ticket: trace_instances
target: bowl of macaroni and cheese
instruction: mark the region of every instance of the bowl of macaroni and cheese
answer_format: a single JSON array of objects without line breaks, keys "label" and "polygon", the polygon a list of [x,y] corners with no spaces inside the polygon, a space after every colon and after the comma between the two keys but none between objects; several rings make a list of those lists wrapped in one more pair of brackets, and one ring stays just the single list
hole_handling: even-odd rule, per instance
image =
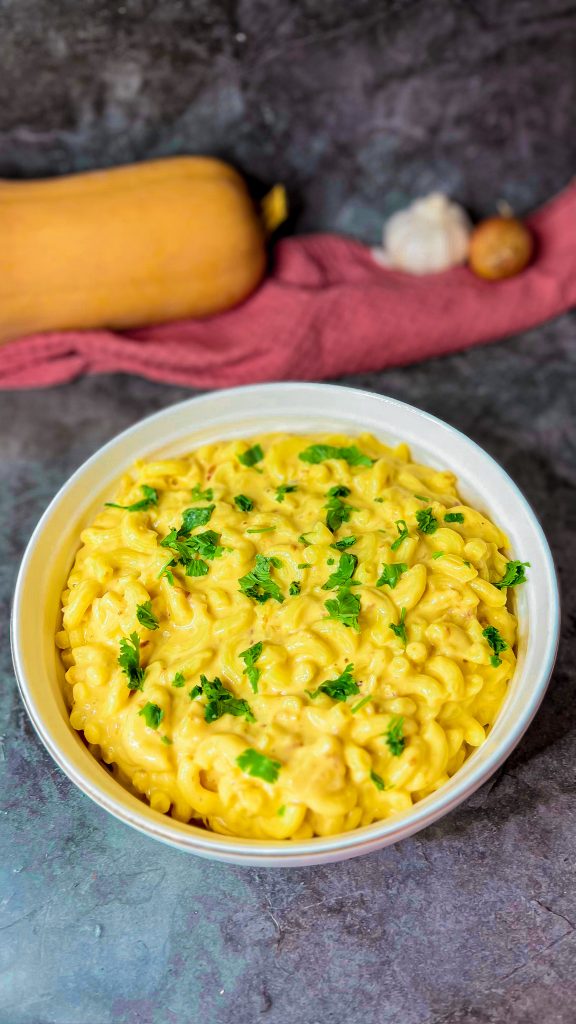
[{"label": "bowl of macaroni and cheese", "polygon": [[86,794],[118,818],[153,837],[200,855],[242,864],[297,865],[344,859],[399,841],[447,813],[482,784],[512,751],[537,710],[552,671],[558,636],[558,597],[552,558],[541,528],[523,496],[498,464],[463,434],[416,408],[374,394],[330,385],[286,383],[235,389],[188,400],[146,419],[107,444],[77,471],[47,509],[26,550],[16,589],[12,627],[14,662],[23,699],[36,730],[57,763]]}]

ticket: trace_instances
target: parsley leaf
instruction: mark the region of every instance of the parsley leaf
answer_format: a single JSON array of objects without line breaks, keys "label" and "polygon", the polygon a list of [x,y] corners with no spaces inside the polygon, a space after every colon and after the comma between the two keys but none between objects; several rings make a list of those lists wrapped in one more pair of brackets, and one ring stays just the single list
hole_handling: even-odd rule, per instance
[{"label": "parsley leaf", "polygon": [[157,729],[164,717],[164,712],[160,706],[149,701],[138,713],[138,715],[144,717],[146,725],[150,728]]},{"label": "parsley leaf", "polygon": [[182,515],[182,524],[178,533],[179,537],[188,537],[196,527],[207,525],[216,506],[213,504],[208,506],[199,508],[189,508],[184,511]]},{"label": "parsley leaf", "polygon": [[197,483],[194,487],[191,492],[191,499],[194,501],[212,501],[213,497],[213,489],[208,487],[205,491],[201,490],[200,485]]},{"label": "parsley leaf", "polygon": [[247,529],[246,532],[248,534],[258,534],[262,533],[271,532],[275,530],[277,526],[270,526],[266,527],[263,527]]},{"label": "parsley leaf", "polygon": [[305,534],[301,534],[298,538],[298,542],[304,545],[308,546],[310,543],[307,539]]},{"label": "parsley leaf", "polygon": [[300,594],[301,590],[301,585],[298,581],[294,581],[290,584],[289,591],[289,596],[296,596]]},{"label": "parsley leaf", "polygon": [[342,587],[337,593],[336,598],[325,601],[325,606],[328,612],[328,618],[334,620],[341,622],[344,626],[352,628],[359,632],[359,626],[358,617],[361,609],[361,605],[359,597],[351,592],[348,588]]},{"label": "parsley leaf", "polygon": [[371,695],[366,695],[368,696],[363,697],[360,701],[351,708],[351,713],[355,714],[365,706],[373,699]]},{"label": "parsley leaf", "polygon": [[425,502],[426,504],[429,500],[429,498],[425,496],[418,494],[414,494],[414,497],[421,501]]},{"label": "parsley leaf", "polygon": [[279,772],[282,766],[280,762],[270,758],[252,748],[247,748],[243,753],[236,758],[236,764],[246,773],[254,777],[260,778],[267,782],[272,783],[277,781]]},{"label": "parsley leaf", "polygon": [[432,508],[428,507],[427,509],[416,511],[415,515],[420,532],[424,534],[431,534],[435,533],[439,526],[437,519],[434,517]]},{"label": "parsley leaf", "polygon": [[388,747],[393,756],[400,756],[404,750],[406,741],[403,732],[404,719],[400,716],[396,716],[392,718],[384,735]]},{"label": "parsley leaf", "polygon": [[188,564],[186,568],[186,575],[190,577],[202,577],[207,575],[209,571],[209,566],[202,558],[193,558]]},{"label": "parsley leaf", "polygon": [[377,790],[381,791],[385,791],[385,784],[382,778],[378,774],[371,770],[370,774],[370,778],[376,787]]},{"label": "parsley leaf", "polygon": [[398,534],[397,538],[390,546],[392,551],[397,551],[403,541],[409,537],[409,533],[407,525],[404,520],[397,520],[395,524]]},{"label": "parsley leaf", "polygon": [[176,688],[182,688],[185,684],[185,678],[182,672],[177,672],[174,677],[172,682],[172,686]]},{"label": "parsley leaf", "polygon": [[174,587],[175,583],[173,574],[171,570],[176,564],[175,560],[170,559],[162,568],[158,574],[158,578],[166,577],[170,585]]},{"label": "parsley leaf", "polygon": [[323,590],[329,590],[334,589],[348,585],[352,579],[358,563],[358,559],[356,555],[348,553],[340,555],[338,568],[331,574],[326,582],[322,587]]},{"label": "parsley leaf", "polygon": [[389,627],[392,631],[403,643],[405,648],[408,641],[405,623],[406,613],[406,608],[402,607],[401,612],[400,619],[398,624],[389,623]]},{"label": "parsley leaf", "polygon": [[212,680],[208,680],[206,676],[200,675],[200,685],[194,687],[190,692],[190,698],[194,699],[201,694],[205,696],[207,701],[204,712],[205,721],[210,724],[226,714],[238,717],[242,717],[249,722],[254,722],[255,718],[247,701],[242,699],[236,698],[232,692],[224,687],[220,679],[216,677]]},{"label": "parsley leaf", "polygon": [[344,522],[349,522],[352,511],[357,511],[353,507],[342,502],[339,496],[335,494],[330,495],[330,490],[328,493],[329,499],[328,503],[323,507],[327,509],[326,524],[331,532],[335,532]]},{"label": "parsley leaf", "polygon": [[395,588],[401,575],[408,570],[407,564],[403,563],[383,564],[381,574],[376,583],[377,588],[388,584],[391,590]]},{"label": "parsley leaf", "polygon": [[164,574],[167,568],[175,565],[179,562],[183,565],[187,576],[199,576],[206,575],[208,568],[202,559],[212,560],[222,555],[225,550],[219,543],[220,535],[211,530],[192,536],[181,535],[176,529],[172,529],[168,535],[160,542],[161,546],[166,547],[174,551],[177,557],[166,564],[160,575]]},{"label": "parsley leaf", "polygon": [[137,633],[133,631],[128,638],[122,638],[120,641],[120,654],[118,658],[118,663],[128,680],[128,688],[133,691],[142,690],[145,674],[145,670],[140,667],[140,639]]},{"label": "parsley leaf", "polygon": [[331,546],[333,548],[340,551],[346,550],[347,548],[352,546],[358,542],[356,536],[350,535],[345,537],[338,541],[334,542]]},{"label": "parsley leaf", "polygon": [[237,456],[239,462],[244,466],[249,468],[253,467],[264,458],[264,453],[260,445],[256,444]]},{"label": "parsley leaf", "polygon": [[276,495],[275,500],[280,503],[282,503],[286,494],[296,492],[298,489],[297,485],[289,485],[281,484],[276,489]]},{"label": "parsley leaf", "polygon": [[449,512],[444,515],[444,521],[448,523],[455,522],[460,524],[464,523],[464,517],[463,513],[455,513]]},{"label": "parsley leaf", "polygon": [[137,606],[136,615],[139,623],[146,628],[151,630],[155,630],[159,628],[158,620],[152,610],[152,604],[150,599],[148,601]]},{"label": "parsley leaf", "polygon": [[530,567],[530,563],[517,561],[508,561],[506,567],[505,573],[501,580],[493,583],[494,586],[499,589],[516,586],[527,581],[525,571],[525,567]]},{"label": "parsley leaf", "polygon": [[482,635],[484,636],[493,652],[490,659],[492,667],[497,667],[502,663],[502,659],[498,656],[501,652],[509,648],[509,644],[503,639],[496,627],[492,626],[488,626],[482,631]]},{"label": "parsley leaf", "polygon": [[243,494],[239,494],[233,498],[235,504],[239,510],[246,512],[252,511],[254,507],[254,502],[249,498]]},{"label": "parsley leaf", "polygon": [[310,446],[299,454],[298,458],[302,461],[312,464],[317,464],[329,459],[336,459],[345,461],[351,466],[366,466],[371,467],[376,460],[364,454],[355,446],[345,447],[341,447],[324,444],[316,444]]},{"label": "parsley leaf", "polygon": [[327,497],[348,497],[351,493],[351,489],[346,486],[342,485],[337,485],[330,488],[327,493]]},{"label": "parsley leaf", "polygon": [[161,740],[165,745],[172,745],[173,743],[172,739],[171,739],[166,735],[162,735]]},{"label": "parsley leaf", "polygon": [[434,552],[433,551],[432,558],[436,560],[443,556],[444,552],[440,550],[438,550]]},{"label": "parsley leaf", "polygon": [[143,511],[158,504],[158,494],[157,490],[147,485],[141,485],[140,488],[144,496],[141,500],[129,505],[123,505],[111,502],[106,502],[104,506],[116,508],[132,512]]},{"label": "parsley leaf", "polygon": [[251,571],[239,579],[240,589],[244,594],[260,603],[264,603],[271,598],[281,603],[285,600],[278,585],[270,577],[271,569],[280,567],[281,563],[279,559],[273,556],[264,556],[257,553],[254,567]]},{"label": "parsley leaf", "polygon": [[307,691],[308,695],[313,699],[321,693],[325,694],[339,702],[345,702],[348,697],[359,693],[360,689],[352,676],[354,669],[353,664],[348,664],[340,675],[336,679],[329,680],[322,684],[313,692]]},{"label": "parsley leaf", "polygon": [[240,658],[244,661],[245,667],[243,672],[247,677],[254,693],[258,693],[258,682],[260,675],[260,670],[256,667],[256,663],[262,652],[263,646],[263,642],[258,642],[246,650],[240,653]]}]

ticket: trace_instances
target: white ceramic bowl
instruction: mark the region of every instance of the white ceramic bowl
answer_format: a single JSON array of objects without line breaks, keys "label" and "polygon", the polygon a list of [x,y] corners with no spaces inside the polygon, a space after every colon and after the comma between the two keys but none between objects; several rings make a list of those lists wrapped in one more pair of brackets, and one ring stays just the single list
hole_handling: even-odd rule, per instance
[{"label": "white ceramic bowl", "polygon": [[[436,418],[401,402],[358,390],[320,384],[281,383],[221,391],[175,405],[140,422],[107,444],[76,471],[47,508],[29,543],[19,573],[13,606],[12,633],[14,665],[24,703],[39,736],[58,765],[83,792],[119,819],[149,835],[181,849],[218,860],[248,865],[289,866],[343,860],[397,842],[445,815],[478,788],[497,769],[520,740],[542,700],[553,666],[558,641],[559,603],[553,560],[541,527],[523,495],[499,465],[470,439]],[[341,835],[293,842],[247,840],[217,835],[163,816],[124,790],[92,756],[69,723],[63,695],[63,673],[53,641],[59,618],[59,597],[77,549],[79,534],[112,492],[117,478],[137,458],[180,453],[204,442],[277,430],[294,432],[339,431],[354,434],[367,429],[385,441],[407,440],[416,460],[456,472],[463,499],[487,513],[509,536],[512,556],[531,563],[529,582],[516,593],[520,626],[518,667],[502,710],[489,737],[447,784],[401,816]]]}]

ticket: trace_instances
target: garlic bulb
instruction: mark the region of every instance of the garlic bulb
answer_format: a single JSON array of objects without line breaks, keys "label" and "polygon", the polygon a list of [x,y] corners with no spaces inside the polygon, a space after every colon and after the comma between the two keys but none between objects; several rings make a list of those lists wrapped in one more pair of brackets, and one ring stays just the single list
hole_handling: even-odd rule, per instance
[{"label": "garlic bulb", "polygon": [[465,262],[468,254],[471,225],[464,210],[441,193],[433,193],[412,203],[408,208],[393,215],[385,225],[383,234],[384,252],[377,250],[373,253],[377,260],[390,267],[400,269],[413,274],[424,274],[442,271]]}]

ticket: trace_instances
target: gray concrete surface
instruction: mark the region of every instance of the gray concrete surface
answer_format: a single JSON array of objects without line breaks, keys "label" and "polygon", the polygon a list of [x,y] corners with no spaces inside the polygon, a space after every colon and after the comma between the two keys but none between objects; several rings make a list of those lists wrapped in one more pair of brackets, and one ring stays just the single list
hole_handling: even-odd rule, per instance
[{"label": "gray concrete surface", "polygon": [[[576,318],[567,316],[516,339],[427,364],[346,381],[413,402],[463,429],[501,460],[531,500],[552,542],[564,592],[563,644],[549,693],[529,733],[499,773],[465,805],[431,828],[399,846],[345,864],[286,871],[252,870],[216,865],[165,848],[117,823],[80,794],[52,763],[32,731],[17,695],[5,632],[0,655],[0,726],[5,760],[0,763],[1,834],[0,1024],[277,1024],[574,1024],[575,1010],[576,703],[574,699],[576,645]],[[71,471],[109,437],[142,416],[188,395],[186,390],[121,376],[86,379],[52,391],[0,395],[0,448],[2,455],[0,574],[4,624],[19,557],[41,510]]]},{"label": "gray concrete surface", "polygon": [[369,241],[377,239],[382,218],[415,196],[440,186],[481,214],[492,212],[498,199],[506,199],[522,214],[564,186],[575,172],[576,148],[573,113],[576,99],[576,8],[567,0],[171,0],[0,0],[0,176],[41,176],[185,152],[209,152],[231,159],[263,187],[279,179],[288,185],[298,230],[326,228],[360,234]]}]

